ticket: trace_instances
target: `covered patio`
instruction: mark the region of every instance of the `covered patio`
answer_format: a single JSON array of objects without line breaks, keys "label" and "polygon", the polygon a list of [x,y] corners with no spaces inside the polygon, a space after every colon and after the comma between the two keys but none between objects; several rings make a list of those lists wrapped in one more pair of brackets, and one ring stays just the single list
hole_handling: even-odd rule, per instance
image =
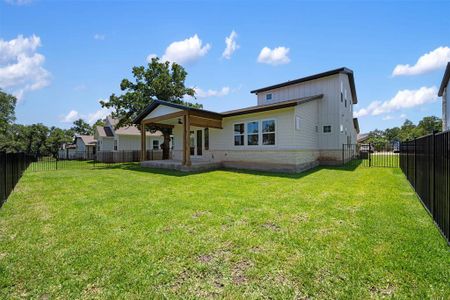
[{"label": "covered patio", "polygon": [[[160,100],[154,100],[133,122],[139,125],[141,130],[141,166],[188,171],[205,170],[219,167],[221,164],[203,160],[199,157],[191,157],[193,149],[202,148],[202,136],[200,133],[200,142],[196,139],[198,145],[192,145],[191,132],[192,127],[197,128],[213,128],[222,129],[222,115],[218,113],[213,112],[172,103]],[[146,153],[145,132],[149,127],[160,128],[164,128],[172,130],[178,126],[182,127],[181,159],[172,157],[166,160],[146,160],[145,153]],[[203,153],[200,149],[199,153]]]}]

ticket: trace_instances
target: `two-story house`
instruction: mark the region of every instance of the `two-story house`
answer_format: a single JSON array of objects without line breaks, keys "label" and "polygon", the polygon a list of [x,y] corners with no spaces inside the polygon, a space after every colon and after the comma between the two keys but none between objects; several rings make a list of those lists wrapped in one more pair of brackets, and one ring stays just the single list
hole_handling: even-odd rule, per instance
[{"label": "two-story house", "polygon": [[[218,113],[157,100],[153,101],[133,122],[143,127],[153,124],[172,127],[173,133],[173,148],[172,153],[173,161],[166,166],[184,170],[192,169],[192,163],[209,162],[217,166],[239,168],[299,172],[321,164],[336,164],[342,162],[342,152],[343,144],[355,144],[359,128],[357,119],[353,118],[353,105],[357,103],[357,98],[353,72],[347,68],[333,70],[251,91],[257,97],[257,105],[250,107]],[[165,166],[161,162],[144,162],[140,163],[145,166]]]}]

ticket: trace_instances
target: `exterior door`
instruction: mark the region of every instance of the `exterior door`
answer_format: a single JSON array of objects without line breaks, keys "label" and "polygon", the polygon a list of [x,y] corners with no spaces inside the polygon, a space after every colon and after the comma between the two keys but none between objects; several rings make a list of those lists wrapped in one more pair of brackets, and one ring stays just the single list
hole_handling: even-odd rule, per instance
[{"label": "exterior door", "polygon": [[193,157],[201,157],[203,153],[203,131],[201,128],[200,130],[190,131],[190,155]]}]

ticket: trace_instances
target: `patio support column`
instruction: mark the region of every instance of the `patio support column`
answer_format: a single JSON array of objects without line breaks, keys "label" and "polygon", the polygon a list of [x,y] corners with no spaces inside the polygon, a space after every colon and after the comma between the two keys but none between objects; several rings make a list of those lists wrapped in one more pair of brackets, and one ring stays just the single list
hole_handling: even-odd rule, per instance
[{"label": "patio support column", "polygon": [[141,161],[145,161],[146,159],[146,139],[145,124],[141,123],[140,130],[141,128]]},{"label": "patio support column", "polygon": [[190,153],[190,121],[189,114],[187,111],[186,113],[183,117],[184,123],[183,121],[184,126],[183,143],[183,160],[182,164],[186,166],[191,166]]}]

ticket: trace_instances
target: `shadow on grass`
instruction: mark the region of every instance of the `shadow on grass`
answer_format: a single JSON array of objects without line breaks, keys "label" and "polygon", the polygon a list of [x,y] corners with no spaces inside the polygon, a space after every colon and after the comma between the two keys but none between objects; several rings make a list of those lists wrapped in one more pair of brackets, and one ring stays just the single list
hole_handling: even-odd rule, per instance
[{"label": "shadow on grass", "polygon": [[[260,176],[276,177],[298,179],[309,175],[321,170],[326,169],[341,171],[353,171],[361,165],[362,161],[360,160],[353,160],[344,165],[336,166],[319,166],[309,170],[299,173],[272,172],[270,171],[261,171],[242,169],[221,168],[220,170],[242,174],[246,174]],[[176,170],[142,167],[137,163],[120,163],[118,164],[111,164],[97,165],[94,169],[120,169],[139,172],[149,173],[168,176],[182,177],[213,172],[217,170],[212,170],[192,172],[184,172]]]}]

